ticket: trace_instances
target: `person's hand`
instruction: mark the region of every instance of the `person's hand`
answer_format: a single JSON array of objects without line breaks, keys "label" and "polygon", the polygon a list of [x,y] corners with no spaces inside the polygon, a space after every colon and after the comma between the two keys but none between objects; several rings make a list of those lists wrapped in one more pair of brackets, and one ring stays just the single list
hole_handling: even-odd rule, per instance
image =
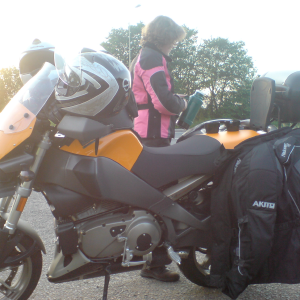
[{"label": "person's hand", "polygon": [[184,98],[188,96],[185,94],[176,94],[176,96],[178,96],[183,100],[185,104],[183,110],[181,111],[184,111],[187,107],[187,100]]}]

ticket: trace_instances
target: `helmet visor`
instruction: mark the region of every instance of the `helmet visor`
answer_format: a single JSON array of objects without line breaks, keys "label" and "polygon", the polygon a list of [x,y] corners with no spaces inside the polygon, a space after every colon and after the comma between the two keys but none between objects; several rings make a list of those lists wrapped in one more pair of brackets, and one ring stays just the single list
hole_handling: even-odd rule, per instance
[{"label": "helmet visor", "polygon": [[80,87],[82,80],[81,64],[81,60],[80,51],[73,50],[73,47],[66,48],[56,48],[54,56],[55,66],[58,73],[59,77],[64,83],[70,87],[75,88]]}]

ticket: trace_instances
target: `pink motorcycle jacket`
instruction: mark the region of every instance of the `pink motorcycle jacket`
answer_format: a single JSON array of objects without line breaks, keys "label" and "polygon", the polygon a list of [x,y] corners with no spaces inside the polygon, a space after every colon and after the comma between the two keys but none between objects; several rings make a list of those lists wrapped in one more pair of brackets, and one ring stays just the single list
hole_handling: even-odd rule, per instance
[{"label": "pink motorcycle jacket", "polygon": [[171,61],[170,57],[165,55],[156,48],[156,46],[150,43],[146,43],[132,63],[131,67],[132,81],[132,88],[138,107],[138,116],[134,121],[134,130],[143,138],[173,138],[175,133],[175,123],[179,113],[185,108],[185,101],[178,96],[173,94],[173,79],[168,70],[167,63]]}]

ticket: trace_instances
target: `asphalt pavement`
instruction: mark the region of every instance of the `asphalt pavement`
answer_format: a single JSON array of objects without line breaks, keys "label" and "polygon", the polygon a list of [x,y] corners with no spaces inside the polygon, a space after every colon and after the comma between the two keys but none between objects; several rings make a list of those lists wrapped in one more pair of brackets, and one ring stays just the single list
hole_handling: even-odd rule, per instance
[{"label": "asphalt pavement", "polygon": [[[49,208],[45,200],[41,194],[34,192],[30,197],[27,203],[22,217],[29,222],[38,233],[42,239],[46,248],[47,254],[43,255],[44,263],[42,275],[37,288],[29,299],[42,300],[101,300],[104,282],[104,277],[94,279],[55,284],[48,282],[46,275],[47,270],[53,257],[54,247],[54,242],[53,217]],[[131,299],[142,300],[194,300],[198,299],[227,300],[230,298],[222,294],[220,290],[204,288],[196,285],[189,281],[181,274],[180,281],[173,283],[165,283],[150,279],[141,278],[138,270],[126,273],[112,275],[109,286],[108,297],[109,300],[127,300]],[[237,300],[265,300],[269,299],[276,300],[286,299],[293,300],[300,299],[300,285],[272,284],[267,285],[253,285],[248,287],[241,296]],[[175,264],[171,264],[170,269],[180,271]]]}]

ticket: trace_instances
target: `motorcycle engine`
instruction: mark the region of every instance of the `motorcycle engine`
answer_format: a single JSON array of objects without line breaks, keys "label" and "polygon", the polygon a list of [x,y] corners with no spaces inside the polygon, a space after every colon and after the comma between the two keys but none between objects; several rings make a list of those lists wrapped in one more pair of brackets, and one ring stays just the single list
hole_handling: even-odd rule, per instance
[{"label": "motorcycle engine", "polygon": [[79,245],[82,252],[89,257],[94,258],[113,258],[118,257],[123,253],[125,249],[129,251],[134,255],[138,256],[142,256],[154,250],[160,241],[161,237],[161,229],[159,224],[155,218],[148,212],[141,210],[135,210],[131,209],[126,213],[119,213],[107,215],[94,220],[84,222],[76,226],[79,233]]}]

